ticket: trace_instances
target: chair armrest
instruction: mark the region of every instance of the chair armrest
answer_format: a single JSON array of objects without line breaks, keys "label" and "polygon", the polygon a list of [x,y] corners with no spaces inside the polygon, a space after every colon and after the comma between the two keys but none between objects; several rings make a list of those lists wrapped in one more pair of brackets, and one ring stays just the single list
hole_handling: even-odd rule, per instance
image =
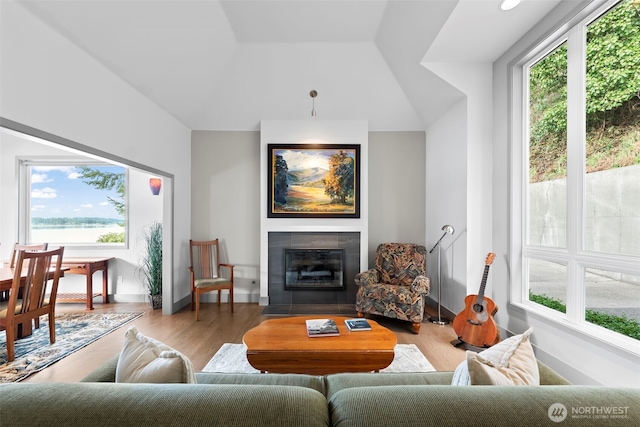
[{"label": "chair armrest", "polygon": [[367,285],[379,283],[380,279],[378,269],[373,268],[363,272],[359,273],[355,275],[355,281],[358,286],[362,286]]},{"label": "chair armrest", "polygon": [[414,280],[411,286],[412,291],[424,295],[428,295],[430,288],[430,279],[423,275],[418,275]]},{"label": "chair armrest", "polygon": [[224,267],[229,269],[230,275],[229,279],[232,283],[233,282],[234,276],[234,269],[235,265],[226,263],[221,263],[220,262],[219,267]]}]

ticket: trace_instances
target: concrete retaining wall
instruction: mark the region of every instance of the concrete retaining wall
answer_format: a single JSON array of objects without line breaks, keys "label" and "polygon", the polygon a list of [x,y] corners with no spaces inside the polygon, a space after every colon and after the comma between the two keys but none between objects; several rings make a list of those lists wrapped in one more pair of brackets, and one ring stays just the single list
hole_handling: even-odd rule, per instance
[{"label": "concrete retaining wall", "polygon": [[[585,249],[594,252],[640,256],[640,164],[627,167],[586,174],[585,227]],[[566,179],[559,179],[530,185],[530,231],[529,244],[549,247],[566,247],[566,230],[567,226],[566,215]],[[640,282],[640,277],[634,276],[624,279],[621,274],[618,280]]]}]

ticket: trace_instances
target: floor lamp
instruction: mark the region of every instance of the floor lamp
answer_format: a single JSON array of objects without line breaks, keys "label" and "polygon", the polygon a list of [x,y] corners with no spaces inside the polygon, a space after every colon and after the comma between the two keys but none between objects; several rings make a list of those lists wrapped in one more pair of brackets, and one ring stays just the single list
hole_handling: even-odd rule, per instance
[{"label": "floor lamp", "polygon": [[432,317],[431,322],[436,324],[443,325],[450,323],[447,319],[443,319],[441,315],[441,253],[440,244],[443,238],[448,234],[453,234],[454,230],[453,226],[449,225],[443,225],[442,229],[444,233],[429,252],[432,253],[438,247],[438,266],[437,270],[438,276],[438,315],[437,319],[433,318]]}]

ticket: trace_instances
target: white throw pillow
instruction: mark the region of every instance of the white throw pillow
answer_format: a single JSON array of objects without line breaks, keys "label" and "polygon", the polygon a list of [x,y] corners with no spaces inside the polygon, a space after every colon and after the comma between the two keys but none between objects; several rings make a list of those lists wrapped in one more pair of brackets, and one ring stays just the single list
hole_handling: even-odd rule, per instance
[{"label": "white throw pillow", "polygon": [[459,365],[454,373],[452,385],[539,385],[540,381],[537,362],[529,338],[534,329],[530,328],[522,334],[511,337],[479,353],[467,351],[466,360]]},{"label": "white throw pillow", "polygon": [[125,335],[125,339],[116,368],[116,382],[141,383],[196,383],[195,377],[192,365],[189,359],[181,353],[162,343],[138,332],[135,327],[131,326]]},{"label": "white throw pillow", "polygon": [[454,373],[451,385],[456,386],[466,386],[471,385],[471,381],[467,365],[467,361],[465,360],[458,365],[454,372]]}]

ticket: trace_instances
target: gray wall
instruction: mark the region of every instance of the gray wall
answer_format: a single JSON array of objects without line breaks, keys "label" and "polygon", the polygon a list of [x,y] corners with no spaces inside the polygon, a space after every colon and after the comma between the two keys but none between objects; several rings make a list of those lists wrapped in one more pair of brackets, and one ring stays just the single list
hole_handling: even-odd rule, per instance
[{"label": "gray wall", "polygon": [[[223,259],[236,265],[236,300],[257,302],[259,298],[259,255],[260,222],[259,211],[260,191],[265,189],[260,189],[260,133],[255,131],[192,131],[192,153],[191,195],[192,204],[191,233],[192,239],[218,238],[222,239],[222,253]],[[360,201],[369,204],[369,264],[371,264],[377,245],[382,242],[407,242],[425,244],[425,132],[369,132],[369,200]]]},{"label": "gray wall", "polygon": [[[221,258],[223,262],[229,262],[235,265],[234,276],[234,299],[239,302],[249,301],[257,303],[259,296],[260,221],[259,215],[260,189],[260,173],[259,131],[192,131],[191,210],[191,238],[195,240],[204,240],[216,238],[221,239]],[[210,293],[204,300],[216,293]]]},{"label": "gray wall", "polygon": [[425,245],[425,219],[426,167],[425,163],[426,141],[425,131],[413,132],[369,132],[369,263],[371,267],[375,257],[375,250],[380,242],[394,242],[413,243]]}]

